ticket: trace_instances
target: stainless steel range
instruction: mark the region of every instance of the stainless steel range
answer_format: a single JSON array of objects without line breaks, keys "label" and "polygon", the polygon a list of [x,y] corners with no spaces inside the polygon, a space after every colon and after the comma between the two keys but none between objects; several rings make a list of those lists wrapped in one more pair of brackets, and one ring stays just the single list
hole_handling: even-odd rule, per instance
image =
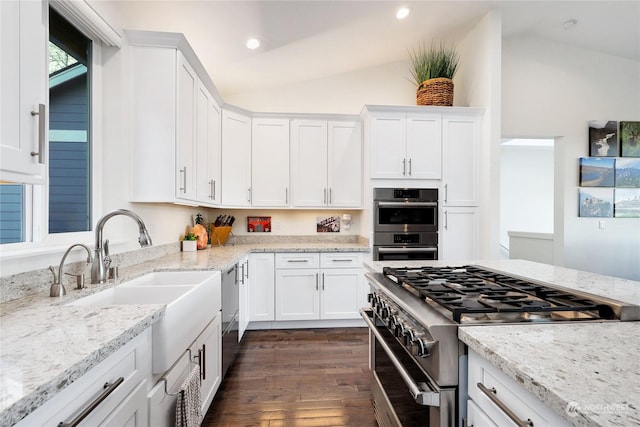
[{"label": "stainless steel range", "polygon": [[370,307],[360,311],[370,330],[370,364],[374,378],[373,396],[376,418],[380,426],[461,426],[464,413],[466,392],[460,390],[460,378],[466,377],[466,348],[457,338],[458,325],[487,325],[499,323],[640,320],[640,307],[605,298],[558,288],[548,284],[505,274],[477,266],[469,265],[453,267],[384,268],[383,273],[370,273],[366,275],[371,286]]}]

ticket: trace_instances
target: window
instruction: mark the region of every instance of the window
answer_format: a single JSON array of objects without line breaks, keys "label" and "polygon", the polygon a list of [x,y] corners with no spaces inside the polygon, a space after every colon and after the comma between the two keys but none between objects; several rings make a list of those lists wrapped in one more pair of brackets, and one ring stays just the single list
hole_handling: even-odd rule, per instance
[{"label": "window", "polygon": [[49,9],[49,129],[48,178],[46,191],[32,191],[29,185],[0,185],[0,244],[30,241],[31,234],[27,227],[37,212],[48,212],[48,234],[89,231],[91,227],[91,113],[91,84],[92,42],[54,10]]}]

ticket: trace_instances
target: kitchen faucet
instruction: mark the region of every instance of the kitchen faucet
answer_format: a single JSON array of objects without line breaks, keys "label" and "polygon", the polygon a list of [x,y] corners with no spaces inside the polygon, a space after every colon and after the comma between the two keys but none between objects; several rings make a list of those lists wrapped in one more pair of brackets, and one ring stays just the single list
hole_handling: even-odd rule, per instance
[{"label": "kitchen faucet", "polygon": [[[79,243],[72,245],[67,249],[62,258],[58,269],[57,276],[53,266],[50,266],[49,268],[53,274],[54,280],[50,290],[50,297],[58,297],[66,295],[66,290],[63,284],[63,269],[65,260],[67,256],[73,248],[78,246],[82,247],[86,250],[88,255],[87,259],[87,263],[92,263],[91,250],[86,245]],[[81,289],[83,285],[83,276],[77,276],[77,285],[78,289]]]},{"label": "kitchen faucet", "polygon": [[103,241],[102,236],[103,232],[103,228],[107,221],[111,218],[118,215],[123,215],[128,216],[136,221],[139,227],[139,236],[138,240],[141,247],[147,247],[153,245],[145,225],[141,218],[133,212],[125,209],[121,209],[105,214],[98,222],[96,228],[95,254],[91,270],[91,284],[105,283],[106,279],[108,266],[111,262],[108,251],[108,241]]}]

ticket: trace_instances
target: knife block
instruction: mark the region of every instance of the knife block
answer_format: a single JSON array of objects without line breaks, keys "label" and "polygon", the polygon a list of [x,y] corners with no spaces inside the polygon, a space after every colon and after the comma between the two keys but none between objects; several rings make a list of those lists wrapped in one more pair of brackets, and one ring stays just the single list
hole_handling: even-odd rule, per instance
[{"label": "knife block", "polygon": [[217,244],[221,246],[225,244],[231,232],[232,226],[221,226],[217,227],[211,223],[211,245]]}]

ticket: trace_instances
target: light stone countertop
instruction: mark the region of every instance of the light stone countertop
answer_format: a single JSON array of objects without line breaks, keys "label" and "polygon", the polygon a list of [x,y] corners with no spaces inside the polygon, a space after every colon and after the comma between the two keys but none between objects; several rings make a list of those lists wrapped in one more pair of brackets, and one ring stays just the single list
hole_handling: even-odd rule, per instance
[{"label": "light stone countertop", "polygon": [[283,243],[261,243],[214,247],[194,252],[177,252],[119,269],[119,280],[101,285],[89,285],[87,289],[77,290],[67,287],[67,295],[60,299],[49,298],[48,291],[32,292],[20,298],[0,304],[0,426],[13,425],[160,319],[164,312],[165,305],[123,305],[99,307],[65,305],[72,301],[154,271],[189,270],[225,270],[251,252],[369,252],[368,245],[356,243],[307,243],[303,242]]},{"label": "light stone countertop", "polygon": [[[600,322],[459,326],[458,337],[471,349],[477,352],[575,426],[625,426],[640,425],[640,322]],[[640,305],[640,282],[606,276],[522,260],[483,260],[459,262],[425,261],[365,262],[365,266],[372,272],[382,272],[382,267],[417,267],[425,265],[456,266],[473,264],[514,275],[549,283],[562,288],[577,290],[622,301],[631,304]],[[571,414],[565,410],[569,404],[572,409]]]}]

